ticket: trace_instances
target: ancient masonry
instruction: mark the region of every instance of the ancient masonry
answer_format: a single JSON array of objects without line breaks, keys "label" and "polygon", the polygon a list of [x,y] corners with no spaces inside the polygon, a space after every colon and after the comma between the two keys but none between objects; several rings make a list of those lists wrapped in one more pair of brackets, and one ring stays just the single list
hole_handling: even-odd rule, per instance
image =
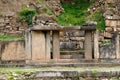
[{"label": "ancient masonry", "polygon": [[[27,28],[28,28],[28,24],[25,22],[23,22],[21,23],[18,17],[18,13],[21,8],[26,5],[27,7],[31,8],[35,8],[38,12],[39,14],[39,12],[42,13],[43,11],[43,14],[45,10],[43,10],[44,7],[48,7],[50,11],[50,13],[51,11],[53,15],[50,17],[54,19],[61,13],[63,13],[64,10],[63,9],[60,4],[60,1],[58,0],[49,0],[45,1],[45,4],[44,5],[38,2],[35,2],[31,0],[27,1],[23,1],[22,3],[22,0],[20,2],[20,4],[16,1],[15,0],[12,4],[11,2],[7,0],[5,1],[6,0],[1,0],[0,3],[2,4],[0,8],[0,9],[4,7],[5,7],[6,10],[2,12],[2,11],[1,9],[0,18],[0,35],[4,35],[6,34],[18,36],[24,36],[24,33]],[[16,6],[16,4],[18,8],[19,9],[15,10],[14,9]],[[6,8],[5,6],[13,6],[11,7],[10,8],[8,7]],[[12,9],[11,9],[12,7],[14,8]],[[6,11],[7,10],[9,11]]]}]

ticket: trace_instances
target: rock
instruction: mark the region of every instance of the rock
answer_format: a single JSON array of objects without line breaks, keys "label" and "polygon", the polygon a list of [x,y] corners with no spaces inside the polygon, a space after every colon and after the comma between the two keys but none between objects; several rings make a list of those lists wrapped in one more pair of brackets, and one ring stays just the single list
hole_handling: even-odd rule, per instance
[{"label": "rock", "polygon": [[112,38],[112,34],[107,32],[104,32],[104,37],[108,38]]},{"label": "rock", "polygon": [[114,29],[111,27],[106,27],[105,30],[107,32],[114,32]]},{"label": "rock", "polygon": [[107,3],[115,3],[115,0],[106,0]]},{"label": "rock", "polygon": [[39,15],[35,17],[34,17],[33,21],[33,25],[41,25],[41,24],[45,25],[49,25],[49,23],[55,23],[55,18],[50,16],[50,15],[45,14],[41,14]]},{"label": "rock", "polygon": [[75,42],[60,42],[60,48],[63,49],[76,49],[78,47],[76,45],[78,44]]},{"label": "rock", "polygon": [[100,47],[100,58],[104,59],[109,58],[107,59],[111,58],[109,59],[115,59],[116,58],[116,54],[114,46],[109,43],[107,44],[107,43],[101,46]]},{"label": "rock", "polygon": [[4,18],[0,18],[0,23],[4,23]]},{"label": "rock", "polygon": [[54,14],[56,16],[57,16],[64,12],[64,10],[61,6],[60,0],[47,0],[46,3],[47,5]]},{"label": "rock", "polygon": [[9,12],[11,11],[5,13],[6,18],[7,17],[12,17],[16,14],[13,12]]},{"label": "rock", "polygon": [[105,14],[103,14],[105,18],[107,15],[111,15],[110,16],[115,14],[115,10],[110,8],[111,9],[107,9],[104,13]]},{"label": "rock", "polygon": [[115,20],[106,20],[106,26],[111,27],[116,27],[117,25],[117,21]]}]

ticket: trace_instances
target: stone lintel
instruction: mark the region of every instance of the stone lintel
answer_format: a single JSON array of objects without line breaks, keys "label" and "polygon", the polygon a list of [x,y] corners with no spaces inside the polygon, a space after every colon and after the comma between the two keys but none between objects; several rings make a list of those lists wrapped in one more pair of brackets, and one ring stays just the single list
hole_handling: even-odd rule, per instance
[{"label": "stone lintel", "polygon": [[91,25],[93,24],[89,25],[83,25],[81,28],[81,30],[89,31],[93,31],[96,30],[96,25],[95,24]]},{"label": "stone lintel", "polygon": [[49,31],[54,30],[65,31],[69,30],[67,31],[72,30],[88,30],[93,31],[91,30],[96,30],[96,25],[91,25],[77,26],[41,26],[37,25],[35,26],[30,28],[31,32],[32,30],[36,31],[41,30],[41,31],[45,31],[49,30],[47,31],[51,30]]}]

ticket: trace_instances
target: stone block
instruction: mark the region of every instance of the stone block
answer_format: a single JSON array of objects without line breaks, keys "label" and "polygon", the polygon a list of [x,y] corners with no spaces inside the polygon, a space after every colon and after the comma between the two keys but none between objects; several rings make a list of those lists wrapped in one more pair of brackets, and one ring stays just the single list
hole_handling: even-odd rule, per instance
[{"label": "stone block", "polygon": [[76,47],[77,43],[75,42],[60,42],[60,48],[63,49],[76,49],[77,45]]},{"label": "stone block", "polygon": [[0,18],[0,23],[4,23],[4,18]]},{"label": "stone block", "polygon": [[69,37],[83,37],[85,34],[85,32],[81,30],[72,30],[72,31],[60,32],[60,36],[64,36],[62,35]]},{"label": "stone block", "polygon": [[117,23],[117,27],[119,27],[120,29],[120,20],[118,20]]},{"label": "stone block", "polygon": [[112,0],[106,0],[107,3],[114,3],[116,1]]},{"label": "stone block", "polygon": [[107,32],[113,32],[115,30],[111,27],[106,27],[105,30]]},{"label": "stone block", "polygon": [[88,60],[92,60],[92,32],[90,31],[86,31],[85,34],[85,45],[84,43],[85,47],[85,59]]},{"label": "stone block", "polygon": [[101,45],[100,48],[100,58],[105,59],[103,58],[115,59],[116,58],[116,54],[115,49],[113,46],[114,45],[107,44],[105,45]]},{"label": "stone block", "polygon": [[117,26],[117,21],[115,20],[106,20],[106,26],[111,26],[112,27]]},{"label": "stone block", "polygon": [[73,41],[80,41],[84,40],[84,37],[70,37],[70,40]]},{"label": "stone block", "polygon": [[112,34],[107,32],[104,32],[104,37],[111,38],[112,38]]},{"label": "stone block", "polygon": [[115,29],[120,32],[120,28]]},{"label": "stone block", "polygon": [[32,31],[32,60],[45,60],[45,36],[43,32],[41,31]]},{"label": "stone block", "polygon": [[17,60],[15,61],[21,60],[25,60],[25,56],[24,47],[24,41],[4,41],[0,43],[1,47],[0,46],[1,49],[0,50],[1,54],[0,52],[1,56],[1,59],[6,61],[7,60],[15,60],[13,61]]},{"label": "stone block", "polygon": [[71,59],[72,55],[60,55],[60,59]]}]

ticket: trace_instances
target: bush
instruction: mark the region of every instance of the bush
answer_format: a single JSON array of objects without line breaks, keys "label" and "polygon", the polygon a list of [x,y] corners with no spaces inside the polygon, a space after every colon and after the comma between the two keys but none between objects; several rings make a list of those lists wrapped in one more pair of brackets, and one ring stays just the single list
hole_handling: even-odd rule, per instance
[{"label": "bush", "polygon": [[29,25],[33,24],[32,23],[32,18],[37,15],[37,13],[35,9],[27,8],[23,8],[25,9],[21,9],[19,12],[19,19],[22,21],[26,21],[28,24]]}]

